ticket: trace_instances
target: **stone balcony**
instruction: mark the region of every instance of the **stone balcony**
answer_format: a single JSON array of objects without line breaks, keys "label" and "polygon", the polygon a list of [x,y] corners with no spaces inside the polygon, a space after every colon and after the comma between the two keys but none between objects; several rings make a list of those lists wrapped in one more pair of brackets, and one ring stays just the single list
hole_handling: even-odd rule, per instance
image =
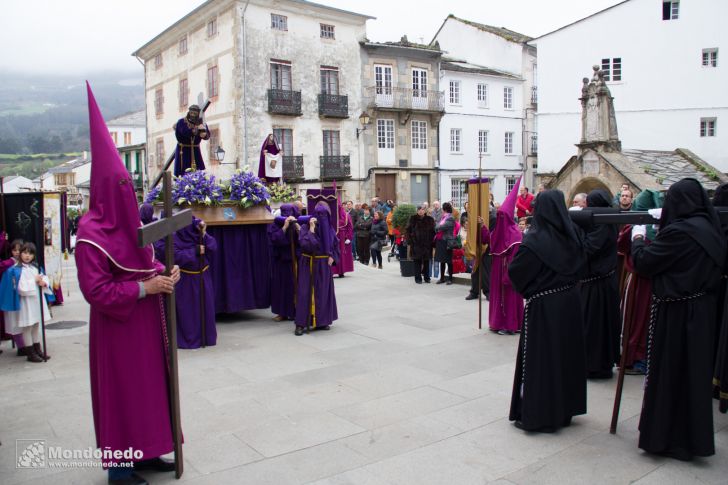
[{"label": "stone balcony", "polygon": [[444,93],[439,91],[421,90],[416,90],[408,88],[374,86],[366,88],[366,103],[369,108],[384,110],[416,110],[426,112],[444,112]]}]

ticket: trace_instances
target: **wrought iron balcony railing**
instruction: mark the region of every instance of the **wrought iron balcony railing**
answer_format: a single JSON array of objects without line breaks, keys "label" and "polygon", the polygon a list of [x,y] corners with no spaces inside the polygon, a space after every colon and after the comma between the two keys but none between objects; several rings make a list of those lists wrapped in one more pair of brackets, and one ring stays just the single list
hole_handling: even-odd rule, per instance
[{"label": "wrought iron balcony railing", "polygon": [[444,93],[439,91],[421,90],[406,88],[380,86],[366,87],[367,105],[372,108],[417,110],[443,112],[444,110]]},{"label": "wrought iron balcony railing", "polygon": [[538,152],[538,139],[537,135],[532,135],[530,138],[530,148],[529,155],[533,156],[537,156]]},{"label": "wrought iron balcony railing", "polygon": [[284,90],[278,89],[268,89],[268,112],[272,114],[288,115],[293,116],[298,116],[302,114],[301,107],[301,92],[299,91]]},{"label": "wrought iron balcony railing", "polygon": [[341,95],[325,94],[323,93],[318,95],[318,99],[319,115],[335,118],[348,118],[348,97],[345,95]]},{"label": "wrought iron balcony railing", "polygon": [[537,88],[536,86],[533,86],[531,91],[531,103],[535,105],[538,103],[538,99]]},{"label": "wrought iron balcony railing", "polygon": [[337,156],[320,156],[321,180],[336,180],[348,178],[351,176],[350,169],[350,155],[341,155]]},{"label": "wrought iron balcony railing", "polygon": [[304,179],[304,163],[303,156],[287,156],[283,155],[283,180],[287,182],[295,181]]}]

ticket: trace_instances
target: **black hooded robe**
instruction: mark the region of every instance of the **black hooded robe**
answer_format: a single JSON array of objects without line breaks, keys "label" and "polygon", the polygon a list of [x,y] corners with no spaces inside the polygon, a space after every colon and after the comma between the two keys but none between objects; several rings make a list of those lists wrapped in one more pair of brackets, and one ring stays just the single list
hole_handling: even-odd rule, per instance
[{"label": "black hooded robe", "polygon": [[[583,310],[587,373],[587,378],[611,378],[613,368],[619,357],[619,344],[621,323],[619,306],[620,302],[616,270],[617,262],[617,226],[601,224],[594,225],[586,231],[584,238],[584,247],[587,258],[587,276],[581,283],[581,295]],[[587,198],[587,207],[610,207],[610,202],[608,195],[599,189],[590,193]]]},{"label": "black hooded robe", "polygon": [[658,234],[649,246],[639,239],[632,241],[632,254],[636,271],[653,279],[653,315],[648,336],[648,358],[644,398],[639,427],[640,432],[639,447],[649,452],[685,460],[714,454],[712,391],[712,354],[716,306],[714,291],[719,284],[726,248],[717,217],[704,191],[697,181],[688,179],[673,184],[666,197]]},{"label": "black hooded robe", "polygon": [[586,413],[586,375],[581,300],[576,284],[581,276],[585,260],[581,243],[567,213],[563,195],[560,191],[548,190],[538,195],[531,231],[526,234],[517,254],[509,266],[508,273],[515,290],[526,298],[527,302],[519,344],[509,418],[524,430],[549,431],[569,425],[573,416]]}]

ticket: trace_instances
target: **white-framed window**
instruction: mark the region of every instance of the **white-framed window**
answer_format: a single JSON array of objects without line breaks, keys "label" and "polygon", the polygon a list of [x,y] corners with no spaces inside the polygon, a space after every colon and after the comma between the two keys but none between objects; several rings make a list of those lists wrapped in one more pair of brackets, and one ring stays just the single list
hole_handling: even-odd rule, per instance
[{"label": "white-framed window", "polygon": [[208,66],[207,75],[207,85],[208,97],[211,98],[217,97],[219,93],[219,86],[220,78],[217,64]]},{"label": "white-framed window", "polygon": [[479,108],[488,108],[488,85],[480,82],[477,86],[477,100]]},{"label": "white-framed window", "polygon": [[451,202],[453,207],[457,208],[464,207],[464,204],[467,200],[467,179],[455,178],[450,178],[451,186]]},{"label": "white-framed window", "polygon": [[709,67],[717,67],[718,57],[718,48],[711,48],[709,49],[702,49],[702,66]]},{"label": "white-framed window", "polygon": [[489,132],[486,130],[479,130],[478,135],[478,149],[480,154],[484,154],[488,153],[488,138]]},{"label": "white-framed window", "polygon": [[413,120],[411,124],[412,136],[412,149],[427,149],[427,122],[423,121]]},{"label": "white-framed window", "polygon": [[374,66],[376,94],[392,95],[392,65],[384,65],[378,64]]},{"label": "white-framed window", "polygon": [[511,192],[517,181],[517,177],[511,176],[507,176],[506,179],[506,193],[508,194]]},{"label": "white-framed window", "polygon": [[504,141],[504,153],[507,154],[513,154],[513,146],[514,132],[505,132]]},{"label": "white-framed window", "polygon": [[394,120],[390,119],[377,119],[377,138],[378,148],[385,149],[394,149]]},{"label": "white-framed window", "polygon": [[700,123],[700,137],[712,137],[716,136],[717,120],[716,118],[701,118]]},{"label": "white-framed window", "polygon": [[179,108],[183,109],[187,107],[189,99],[189,93],[188,78],[181,78],[179,81],[178,92],[178,96]]},{"label": "white-framed window", "polygon": [[271,13],[271,28],[275,30],[286,31],[288,30],[287,25],[287,16]]},{"label": "white-framed window", "polygon": [[156,165],[157,167],[161,167],[165,161],[164,158],[165,155],[164,142],[163,138],[157,138],[155,147]]},{"label": "white-framed window", "polygon": [[679,18],[679,0],[663,0],[662,5],[662,20],[674,20]]},{"label": "white-framed window", "polygon": [[188,52],[188,40],[187,35],[185,35],[179,40],[178,51],[178,55],[183,56],[181,55],[186,55]]},{"label": "white-framed window", "polygon": [[206,33],[207,31],[207,37],[210,38],[216,36],[218,32],[217,25],[217,18],[212,18],[214,19],[209,20],[207,24]]},{"label": "white-framed window", "polygon": [[602,70],[604,73],[604,81],[622,81],[622,63],[621,58],[603,58],[601,61]]},{"label": "white-framed window", "polygon": [[452,128],[450,131],[450,149],[451,153],[461,153],[461,129],[457,128]]},{"label": "white-framed window", "polygon": [[154,68],[155,70],[160,69],[163,65],[163,60],[162,55],[163,54],[159,53],[155,55],[154,60]]},{"label": "white-framed window", "polygon": [[460,85],[461,87],[460,81],[451,80],[449,83],[449,100],[450,104],[455,105],[460,105]]},{"label": "white-framed window", "polygon": [[513,109],[513,87],[509,87],[505,86],[503,91],[504,101],[504,109]]},{"label": "white-framed window", "polygon": [[335,27],[334,25],[326,24],[322,24],[324,23],[320,24],[320,37],[324,39],[335,39]]},{"label": "white-framed window", "polygon": [[423,69],[417,68],[412,68],[412,81],[413,97],[427,97],[428,82],[427,81],[427,71]]}]

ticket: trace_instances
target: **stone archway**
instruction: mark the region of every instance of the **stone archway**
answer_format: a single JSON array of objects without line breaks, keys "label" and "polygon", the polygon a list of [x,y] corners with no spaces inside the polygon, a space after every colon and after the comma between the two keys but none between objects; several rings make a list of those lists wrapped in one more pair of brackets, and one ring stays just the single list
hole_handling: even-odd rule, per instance
[{"label": "stone archway", "polygon": [[588,193],[593,190],[598,189],[604,190],[609,196],[610,201],[614,194],[601,179],[594,177],[585,177],[578,181],[571,190],[568,200],[570,202],[577,193]]}]

